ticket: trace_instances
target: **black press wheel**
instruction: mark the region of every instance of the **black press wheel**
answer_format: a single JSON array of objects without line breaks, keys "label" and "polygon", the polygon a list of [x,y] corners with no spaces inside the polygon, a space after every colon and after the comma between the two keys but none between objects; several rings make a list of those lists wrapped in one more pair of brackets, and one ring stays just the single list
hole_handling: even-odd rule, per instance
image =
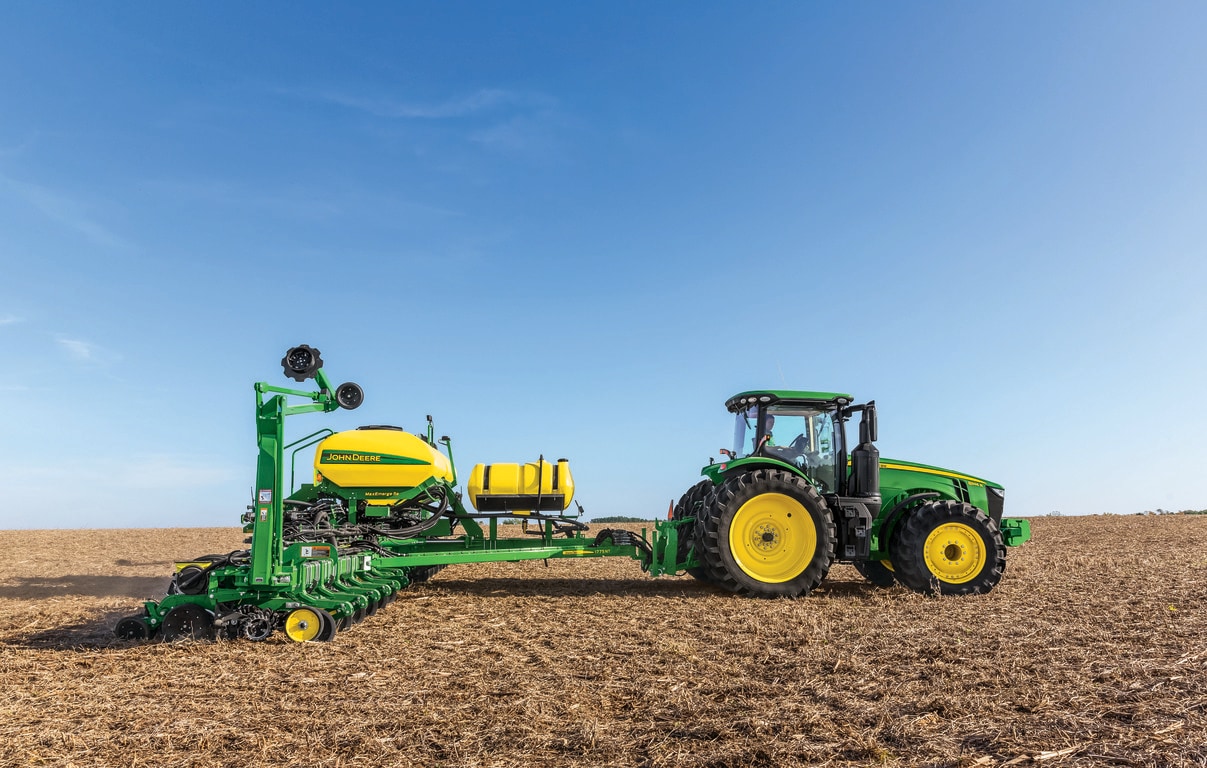
[{"label": "black press wheel", "polygon": [[884,588],[893,587],[896,583],[896,578],[892,570],[880,561],[857,561],[853,563],[857,571],[876,586]]},{"label": "black press wheel", "polygon": [[704,520],[703,555],[710,569],[721,574],[720,584],[733,591],[760,597],[797,597],[808,593],[824,580],[833,561],[836,535],[832,514],[814,487],[802,477],[785,470],[764,467],[730,477],[713,494]]},{"label": "black press wheel", "polygon": [[160,631],[161,639],[165,642],[171,642],[179,640],[214,640],[213,614],[196,604],[181,604],[169,610],[165,616]]},{"label": "black press wheel", "polygon": [[999,528],[985,513],[970,504],[949,500],[928,502],[907,513],[890,538],[890,553],[896,578],[910,589],[928,594],[959,595],[987,593],[1000,581],[1005,567],[1005,548]]},{"label": "black press wheel", "polygon": [[[680,520],[690,517],[699,518],[703,513],[707,496],[711,493],[714,487],[710,480],[705,479],[686,491],[672,510],[672,520]],[[699,529],[696,524],[686,528],[678,528],[680,536],[677,557],[680,562],[684,561],[697,545],[696,533]],[[687,573],[697,580],[710,581],[708,572],[704,564],[697,567],[687,569]]]}]

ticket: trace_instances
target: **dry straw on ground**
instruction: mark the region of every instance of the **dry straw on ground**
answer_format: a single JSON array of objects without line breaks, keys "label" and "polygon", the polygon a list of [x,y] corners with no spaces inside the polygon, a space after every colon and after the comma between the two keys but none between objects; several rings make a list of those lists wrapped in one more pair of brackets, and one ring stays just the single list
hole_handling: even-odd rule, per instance
[{"label": "dry straw on ground", "polygon": [[847,566],[836,566],[824,588],[804,600],[763,601],[732,597],[686,578],[653,580],[628,560],[474,565],[450,568],[329,644],[291,644],[279,634],[265,643],[134,645],[110,640],[110,626],[146,597],[161,597],[172,559],[243,547],[234,529],[113,531],[0,532],[0,766],[790,766],[1205,766],[1207,758],[1207,515],[1037,519],[1034,541],[1013,551],[1000,588],[981,598],[937,598],[871,587]]}]

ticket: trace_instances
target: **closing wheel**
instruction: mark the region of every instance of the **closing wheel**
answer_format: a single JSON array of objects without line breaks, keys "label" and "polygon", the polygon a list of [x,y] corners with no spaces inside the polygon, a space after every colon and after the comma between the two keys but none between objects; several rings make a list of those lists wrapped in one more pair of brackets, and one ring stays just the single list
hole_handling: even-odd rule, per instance
[{"label": "closing wheel", "polygon": [[[684,493],[672,510],[672,520],[680,520],[690,517],[699,518],[703,513],[706,499],[714,487],[712,482],[706,479],[701,481]],[[679,544],[677,556],[681,563],[696,548],[698,524],[679,528]],[[709,581],[710,577],[706,565],[686,569],[688,574],[697,580]],[[697,560],[701,559],[697,553]]]},{"label": "closing wheel", "polygon": [[168,611],[163,620],[160,632],[161,639],[165,642],[187,639],[200,640],[212,640],[214,636],[213,616],[210,612],[198,605],[192,604],[181,604]]},{"label": "closing wheel", "polygon": [[896,578],[911,589],[929,594],[958,595],[984,593],[990,591],[1000,580],[1005,567],[1005,548],[999,528],[984,512],[969,504],[950,500],[926,503],[908,513],[895,530],[890,541],[890,552]]},{"label": "closing wheel", "polygon": [[141,616],[130,616],[122,619],[118,622],[115,628],[115,635],[118,639],[139,641],[148,639],[150,635],[150,630],[145,618]]},{"label": "closing wheel", "polygon": [[896,578],[891,568],[885,561],[855,561],[854,565],[857,571],[876,586],[887,588],[896,585]]},{"label": "closing wheel", "polygon": [[284,630],[288,638],[295,642],[307,642],[316,640],[324,630],[324,622],[319,609],[303,606],[293,610],[286,617]]},{"label": "closing wheel", "polygon": [[786,470],[760,468],[727,479],[716,491],[705,514],[704,559],[713,570],[721,573],[720,583],[733,591],[764,597],[805,595],[823,581],[834,558],[835,529],[832,516],[824,501],[807,480]]}]

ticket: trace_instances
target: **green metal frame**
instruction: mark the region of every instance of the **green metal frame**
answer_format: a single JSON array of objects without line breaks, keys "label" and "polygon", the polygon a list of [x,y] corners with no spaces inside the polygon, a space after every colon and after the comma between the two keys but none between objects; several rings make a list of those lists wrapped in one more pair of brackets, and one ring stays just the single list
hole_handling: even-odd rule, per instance
[{"label": "green metal frame", "polygon": [[[415,487],[389,489],[390,499],[411,500],[440,486],[449,501],[451,518],[438,523],[421,537],[378,540],[379,551],[344,554],[331,542],[296,542],[286,545],[283,532],[286,500],[338,496],[346,502],[351,522],[357,522],[357,502],[367,499],[370,489],[344,488],[327,481],[303,485],[291,494],[296,453],[332,431],[320,430],[286,444],[285,419],[298,414],[336,411],[339,407],[332,382],[321,367],[315,374],[316,392],[280,387],[261,382],[255,385],[258,458],[253,503],[243,522],[252,539],[246,562],[219,564],[195,563],[205,569],[205,587],[197,594],[170,594],[158,601],[146,601],[144,621],[152,635],[172,609],[185,604],[198,605],[221,619],[248,607],[276,612],[306,606],[327,610],[336,620],[354,619],[382,604],[391,594],[409,584],[415,568],[463,563],[611,557],[628,557],[639,561],[650,575],[673,575],[699,565],[693,558],[678,562],[680,528],[695,524],[693,519],[659,522],[623,543],[558,532],[558,524],[572,520],[576,514],[531,516],[540,526],[540,536],[500,537],[497,514],[480,514],[466,508],[454,488],[457,477],[450,438],[444,437],[437,443],[429,416],[426,442],[443,447],[452,467],[452,482],[434,477]],[[285,451],[294,449],[290,462],[290,486],[284,483]],[[463,532],[457,536],[450,535],[457,524]],[[383,489],[371,490],[379,500]],[[477,520],[489,519],[485,529]]]}]

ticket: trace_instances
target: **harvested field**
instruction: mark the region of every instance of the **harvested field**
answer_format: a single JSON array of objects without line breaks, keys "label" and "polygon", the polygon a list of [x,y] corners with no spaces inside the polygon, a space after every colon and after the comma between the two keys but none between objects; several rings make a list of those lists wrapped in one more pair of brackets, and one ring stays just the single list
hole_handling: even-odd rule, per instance
[{"label": "harvested field", "polygon": [[1207,516],[1042,518],[1033,522],[1035,541],[1012,551],[1001,587],[983,598],[934,598],[872,587],[847,566],[835,567],[825,587],[803,601],[737,599],[685,578],[650,580],[629,560],[473,565],[450,567],[330,644],[291,644],[279,633],[265,643],[134,645],[110,640],[113,622],[139,608],[139,597],[161,597],[173,559],[243,547],[237,529],[5,532],[0,574],[0,765],[109,766],[864,766],[1205,766],[1207,756]]}]

